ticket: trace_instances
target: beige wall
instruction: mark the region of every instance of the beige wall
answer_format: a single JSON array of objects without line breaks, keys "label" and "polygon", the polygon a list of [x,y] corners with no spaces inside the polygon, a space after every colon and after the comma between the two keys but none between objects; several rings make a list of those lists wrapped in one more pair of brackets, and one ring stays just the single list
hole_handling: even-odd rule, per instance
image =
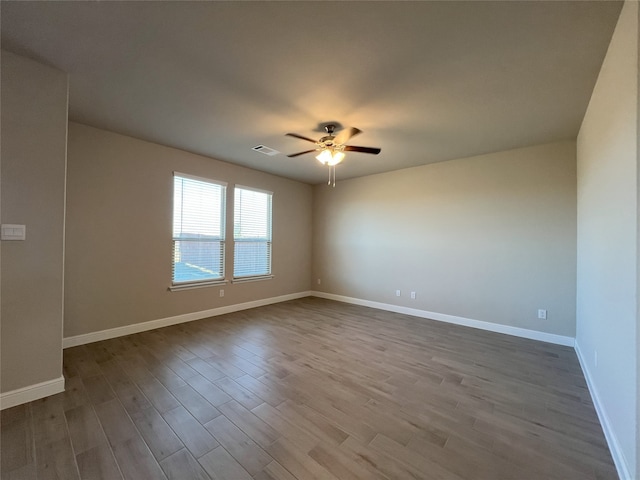
[{"label": "beige wall", "polygon": [[67,108],[67,74],[8,52],[1,51],[1,222],[26,225],[26,241],[3,241],[1,247],[1,391],[5,393],[40,383],[61,379],[62,369],[63,278],[64,220]]},{"label": "beige wall", "polygon": [[[575,246],[576,212],[575,142],[565,142],[532,147],[429,165],[340,182],[333,188],[322,185],[315,187],[314,218],[314,288],[329,293],[498,324],[572,337],[575,331]],[[538,308],[548,309],[548,320],[537,319]],[[417,299],[409,299],[409,291],[416,291]],[[396,288],[402,290],[401,298],[395,296]]]},{"label": "beige wall", "polygon": [[579,134],[577,144],[578,170],[578,212],[577,347],[603,417],[603,426],[613,448],[614,458],[630,478],[640,478],[637,462],[638,437],[636,404],[637,380],[638,260],[638,2],[626,2],[621,13]]},{"label": "beige wall", "polygon": [[[310,286],[312,187],[298,182],[79,124],[70,123],[69,128],[65,302],[65,338],[77,335],[272,297],[308,291]],[[237,184],[273,191],[273,280],[170,292],[172,241],[172,185],[174,171],[228,182],[229,192]],[[233,195],[229,195],[227,209],[227,277],[232,270]],[[224,299],[218,295],[221,287],[225,292]]]}]

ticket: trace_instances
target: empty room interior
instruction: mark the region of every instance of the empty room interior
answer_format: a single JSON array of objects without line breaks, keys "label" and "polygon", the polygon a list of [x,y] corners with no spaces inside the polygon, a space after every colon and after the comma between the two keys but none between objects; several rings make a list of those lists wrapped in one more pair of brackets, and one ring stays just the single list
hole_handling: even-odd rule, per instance
[{"label": "empty room interior", "polygon": [[638,1],[400,2],[265,1],[257,2],[1,2],[0,327],[1,479],[219,479],[242,480],[371,479],[640,479],[638,382],[639,206]]}]

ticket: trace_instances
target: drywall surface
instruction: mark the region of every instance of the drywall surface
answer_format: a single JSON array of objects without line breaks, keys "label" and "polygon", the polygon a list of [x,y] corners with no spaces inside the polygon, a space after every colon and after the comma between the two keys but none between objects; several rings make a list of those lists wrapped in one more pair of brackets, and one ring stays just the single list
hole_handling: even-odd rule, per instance
[{"label": "drywall surface", "polygon": [[637,133],[638,111],[638,2],[625,2],[579,134],[577,144],[578,171],[577,330],[576,342],[587,374],[595,391],[596,400],[605,416],[604,427],[613,437],[612,449],[622,460],[631,479],[640,477],[636,464],[637,432],[636,394],[637,376],[637,272],[638,238],[637,229],[638,207],[638,146]]},{"label": "drywall surface", "polygon": [[[314,289],[334,294],[571,337],[575,334],[575,142],[560,142],[429,165],[340,182],[334,187],[316,186],[314,201]],[[538,309],[547,309],[547,320],[538,319]],[[410,291],[416,291],[416,299],[410,299]]]},{"label": "drywall surface", "polygon": [[5,393],[61,378],[62,374],[63,274],[65,183],[68,80],[65,73],[2,50],[1,55],[1,215],[3,224],[26,224],[26,241],[1,241],[1,391]]},{"label": "drywall surface", "polygon": [[[309,290],[311,257],[312,186],[197,155],[72,122],[69,127],[66,275],[65,292],[65,338],[119,327]],[[233,269],[231,244],[233,239],[233,185],[238,184],[273,192],[273,279],[262,281],[176,291],[167,290],[171,283],[173,184],[173,171],[228,183],[226,272],[229,279]]]}]

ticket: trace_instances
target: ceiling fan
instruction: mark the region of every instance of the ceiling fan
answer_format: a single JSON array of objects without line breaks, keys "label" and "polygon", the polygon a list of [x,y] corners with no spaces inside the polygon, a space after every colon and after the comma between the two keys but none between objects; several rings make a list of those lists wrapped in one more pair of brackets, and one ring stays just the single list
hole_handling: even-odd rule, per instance
[{"label": "ceiling fan", "polygon": [[287,157],[295,157],[316,151],[320,153],[315,157],[324,165],[329,166],[329,184],[333,183],[335,188],[335,166],[341,162],[345,156],[344,152],[348,151],[372,154],[378,154],[382,150],[379,148],[344,145],[348,140],[354,136],[359,134],[363,131],[353,127],[345,128],[336,135],[334,133],[336,126],[333,124],[328,124],[324,127],[327,134],[317,141],[307,137],[294,133],[287,133],[286,135],[301,139],[316,144],[315,148],[289,155]]}]

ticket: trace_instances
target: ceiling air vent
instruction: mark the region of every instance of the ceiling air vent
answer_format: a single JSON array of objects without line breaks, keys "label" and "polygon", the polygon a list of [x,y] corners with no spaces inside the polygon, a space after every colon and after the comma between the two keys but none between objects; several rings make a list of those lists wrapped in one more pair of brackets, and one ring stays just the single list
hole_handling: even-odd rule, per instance
[{"label": "ceiling air vent", "polygon": [[280,152],[269,147],[262,145],[258,145],[254,147],[252,147],[252,150],[262,153],[266,155],[272,156],[276,155]]}]

